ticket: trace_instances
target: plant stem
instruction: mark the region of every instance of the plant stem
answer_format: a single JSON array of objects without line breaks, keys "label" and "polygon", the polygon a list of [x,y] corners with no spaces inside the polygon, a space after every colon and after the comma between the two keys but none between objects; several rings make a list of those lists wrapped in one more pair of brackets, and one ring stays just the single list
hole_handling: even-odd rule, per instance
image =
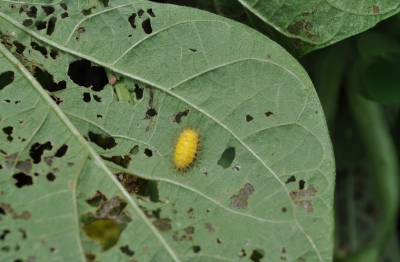
[{"label": "plant stem", "polygon": [[[376,103],[364,98],[359,91],[363,83],[362,80],[364,70],[364,66],[361,60],[355,63],[353,70],[349,76],[349,83],[347,91],[350,107],[367,155],[371,165],[377,192],[379,197],[378,201],[380,209],[381,225],[381,229],[372,248],[366,249],[363,251],[371,253],[371,250],[375,250],[375,254],[379,256],[392,230],[396,220],[398,211],[399,197],[398,184],[399,186],[399,170],[396,151],[390,132],[381,107]],[[362,261],[360,260],[350,260],[353,261]],[[371,259],[367,261],[375,261]]]}]

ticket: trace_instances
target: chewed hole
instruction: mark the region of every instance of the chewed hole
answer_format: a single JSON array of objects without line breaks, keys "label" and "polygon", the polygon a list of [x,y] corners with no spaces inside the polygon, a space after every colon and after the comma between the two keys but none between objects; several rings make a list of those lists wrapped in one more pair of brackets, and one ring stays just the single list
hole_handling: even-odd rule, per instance
[{"label": "chewed hole", "polygon": [[195,253],[199,253],[201,251],[201,247],[196,245],[194,246],[193,247],[193,252]]},{"label": "chewed hole", "polygon": [[68,149],[68,145],[65,144],[62,146],[56,151],[55,156],[59,158],[63,157],[66,153]]},{"label": "chewed hole", "polygon": [[138,86],[140,85],[136,84],[134,85],[135,87],[133,93],[134,91],[135,95],[137,100],[139,100],[143,98],[143,89]]},{"label": "chewed hole", "polygon": [[94,100],[97,102],[102,102],[102,98],[96,95],[93,95]]},{"label": "chewed hole", "polygon": [[42,6],[42,8],[44,11],[46,15],[47,16],[53,13],[54,13],[55,9],[54,7],[50,6]]},{"label": "chewed hole", "polygon": [[83,94],[83,101],[85,101],[87,103],[91,101],[91,97],[90,93],[86,92],[84,93]]},{"label": "chewed hole", "polygon": [[5,87],[13,82],[14,78],[14,72],[12,71],[7,71],[0,74],[0,90],[1,90]]},{"label": "chewed hole", "polygon": [[65,10],[69,9],[68,8],[66,4],[65,3],[61,3],[60,6]]},{"label": "chewed hole", "polygon": [[13,127],[11,126],[7,126],[9,127],[5,127],[2,129],[3,131],[7,136],[7,140],[10,142],[14,141],[13,140],[12,134],[13,130]]},{"label": "chewed hole", "polygon": [[264,113],[266,117],[273,116],[275,115],[270,111],[268,111]]},{"label": "chewed hole", "polygon": [[103,90],[108,83],[108,79],[106,74],[104,68],[100,66],[92,66],[90,61],[86,60],[80,60],[72,62],[69,66],[67,74],[74,83],[80,86],[87,87],[92,87],[92,91],[99,91]]},{"label": "chewed hole", "polygon": [[32,26],[33,22],[33,20],[31,19],[25,19],[22,23],[25,27],[29,27]]},{"label": "chewed hole", "polygon": [[51,144],[49,140],[48,142],[47,142],[43,144],[38,143],[38,142],[32,145],[29,151],[29,154],[35,164],[39,163],[44,152],[44,150],[52,150],[53,146]]},{"label": "chewed hole", "polygon": [[151,23],[149,18],[145,19],[142,23],[142,27],[145,33],[147,34],[151,34],[153,30],[152,29]]},{"label": "chewed hole", "polygon": [[135,252],[130,249],[128,245],[124,246],[121,246],[120,248],[121,252],[128,256],[132,257],[135,253]]},{"label": "chewed hole", "polygon": [[143,16],[144,12],[142,9],[139,9],[137,13],[138,13],[139,18],[141,18]]},{"label": "chewed hole", "polygon": [[35,24],[36,29],[39,31],[47,28],[47,21],[36,21]]},{"label": "chewed hole", "polygon": [[151,17],[156,17],[152,9],[148,9],[147,12]]},{"label": "chewed hole", "polygon": [[232,163],[235,157],[235,148],[233,147],[232,147],[225,149],[225,150],[221,156],[217,163],[219,165],[225,169],[229,167]]},{"label": "chewed hole", "polygon": [[46,34],[50,36],[51,36],[54,31],[57,20],[57,18],[55,17],[51,17],[49,20],[47,29]]},{"label": "chewed hole", "polygon": [[184,111],[177,112],[177,113],[173,115],[172,120],[172,121],[177,123],[180,124],[181,122],[182,117],[186,117],[189,113],[189,109],[185,109]]},{"label": "chewed hole", "polygon": [[103,137],[102,135],[94,133],[90,131],[89,130],[88,134],[90,141],[94,143],[105,150],[110,149],[116,146],[117,144],[117,143],[113,137]]},{"label": "chewed hole", "polygon": [[133,29],[137,28],[136,27],[135,23],[135,19],[137,15],[138,14],[134,13],[128,18],[128,21]]},{"label": "chewed hole", "polygon": [[287,184],[293,182],[297,181],[296,180],[295,176],[293,174],[291,177],[287,179],[285,183]]},{"label": "chewed hole", "polygon": [[250,115],[246,115],[246,121],[249,122],[253,120],[254,118]]},{"label": "chewed hole", "polygon": [[221,240],[217,238],[216,241],[217,244],[222,244],[223,243],[222,240]]},{"label": "chewed hole", "polygon": [[304,189],[305,181],[304,180],[300,180],[299,183],[299,188],[300,190]]},{"label": "chewed hole", "polygon": [[32,177],[29,176],[23,173],[19,173],[14,175],[13,176],[13,177],[16,181],[15,185],[19,188],[21,188],[25,186],[33,185],[33,181]]},{"label": "chewed hole", "polygon": [[53,92],[62,91],[60,90],[66,89],[66,81],[64,80],[57,82],[54,81],[54,77],[46,71],[44,71],[38,67],[36,67],[34,72],[34,76],[44,89],[45,89],[52,93]]},{"label": "chewed hole", "polygon": [[235,171],[238,172],[240,171],[241,167],[242,166],[238,165],[234,167]]},{"label": "chewed hole", "polygon": [[152,118],[153,117],[157,115],[157,111],[153,108],[151,108],[147,110],[146,115],[146,119]]},{"label": "chewed hole", "polygon": [[263,257],[265,256],[265,252],[263,250],[259,249],[255,249],[254,251],[253,249],[252,255],[251,253],[250,259],[255,262],[260,262]]},{"label": "chewed hole", "polygon": [[56,178],[54,174],[50,172],[50,173],[47,174],[46,177],[48,181],[53,182],[55,179]]},{"label": "chewed hole", "polygon": [[147,148],[144,150],[144,154],[148,157],[152,157],[153,155],[153,151]]},{"label": "chewed hole", "polygon": [[196,52],[197,50],[193,48],[189,48],[189,50],[193,51],[191,52]]}]

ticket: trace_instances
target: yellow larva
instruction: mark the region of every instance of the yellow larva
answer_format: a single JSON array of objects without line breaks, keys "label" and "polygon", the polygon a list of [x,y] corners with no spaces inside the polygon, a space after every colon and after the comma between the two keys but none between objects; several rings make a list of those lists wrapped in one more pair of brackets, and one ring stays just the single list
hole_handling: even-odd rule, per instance
[{"label": "yellow larva", "polygon": [[176,144],[174,152],[174,162],[175,166],[178,170],[182,170],[188,168],[193,162],[196,156],[197,151],[199,146],[199,142],[200,136],[195,130],[191,129],[185,129],[180,135]]}]

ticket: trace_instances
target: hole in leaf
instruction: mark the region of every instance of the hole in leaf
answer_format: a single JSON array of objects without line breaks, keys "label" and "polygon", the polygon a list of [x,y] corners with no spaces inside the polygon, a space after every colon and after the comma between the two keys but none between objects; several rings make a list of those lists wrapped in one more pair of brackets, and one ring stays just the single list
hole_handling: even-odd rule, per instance
[{"label": "hole in leaf", "polygon": [[103,118],[103,116],[99,114],[97,114],[96,117],[99,118]]},{"label": "hole in leaf", "polygon": [[86,201],[89,205],[93,207],[97,207],[99,206],[101,201],[106,201],[107,199],[102,193],[101,191],[97,190],[95,194],[87,199],[86,200]]},{"label": "hole in leaf", "polygon": [[33,22],[33,20],[31,19],[25,19],[22,24],[26,27],[28,27],[32,26]]},{"label": "hole in leaf", "polygon": [[263,250],[259,249],[255,249],[254,251],[253,249],[252,255],[251,253],[250,259],[255,262],[260,262],[263,257],[264,257],[265,253]]},{"label": "hole in leaf", "polygon": [[94,100],[97,102],[102,102],[102,101],[101,97],[97,96],[98,95],[93,95]]},{"label": "hole in leaf", "polygon": [[92,91],[101,91],[108,82],[107,76],[103,67],[97,66],[92,66],[90,61],[86,60],[77,60],[79,61],[72,62],[69,67],[68,71],[68,75],[72,81],[76,84],[80,86],[88,87],[92,86]]},{"label": "hole in leaf", "polygon": [[130,250],[129,246],[127,245],[125,246],[120,247],[121,252],[128,256],[132,257],[135,253],[134,251]]},{"label": "hole in leaf", "polygon": [[47,142],[43,144],[38,143],[38,142],[32,145],[29,151],[29,154],[35,164],[39,163],[44,152],[44,150],[52,150],[53,146],[51,144],[49,140],[48,142]]},{"label": "hole in leaf", "polygon": [[33,18],[37,18],[37,11],[38,11],[36,7],[35,6],[31,6],[28,12],[26,13],[28,17]]},{"label": "hole in leaf", "polygon": [[48,55],[47,49],[43,46],[42,46],[35,42],[31,42],[31,47],[35,50],[39,51],[46,59],[47,57],[47,53]]},{"label": "hole in leaf", "polygon": [[139,9],[137,13],[138,13],[139,18],[141,18],[143,16],[144,12],[142,9]]},{"label": "hole in leaf", "polygon": [[14,11],[16,8],[17,7],[13,4],[9,4],[9,6],[10,10]]},{"label": "hole in leaf", "polygon": [[231,148],[227,148],[223,153],[217,163],[219,165],[225,169],[229,167],[232,163],[235,157],[235,148],[233,147],[229,147]]},{"label": "hole in leaf", "polygon": [[22,188],[24,186],[28,186],[33,184],[33,178],[23,173],[19,173],[14,175],[13,176],[13,177],[16,181],[16,183],[15,183],[18,188]]},{"label": "hole in leaf", "polygon": [[109,5],[109,0],[102,0],[103,5],[104,7],[108,7]]},{"label": "hole in leaf", "polygon": [[68,13],[66,12],[65,12],[60,15],[61,19],[69,17]]},{"label": "hole in leaf", "polygon": [[117,144],[114,138],[112,137],[104,137],[104,138],[99,134],[94,133],[90,131],[88,133],[90,141],[94,143],[105,150],[108,149],[110,149],[116,146]]},{"label": "hole in leaf", "polygon": [[128,19],[128,21],[133,29],[137,28],[136,27],[135,23],[135,19],[137,15],[136,13],[132,13],[132,14]]},{"label": "hole in leaf", "polygon": [[54,59],[57,59],[60,55],[59,56],[59,51],[56,49],[52,48],[50,52],[50,56]]},{"label": "hole in leaf", "polygon": [[129,164],[131,160],[132,159],[128,156],[127,155],[123,156],[115,156],[109,157],[101,156],[103,159],[114,163],[124,168],[128,168]]},{"label": "hole in leaf", "polygon": [[189,47],[190,51],[195,52],[198,50],[191,48],[190,49]]},{"label": "hole in leaf", "polygon": [[55,9],[53,6],[42,6],[43,9],[46,15],[47,16],[53,13],[54,13]]},{"label": "hole in leaf", "polygon": [[282,212],[286,212],[287,210],[287,208],[286,207],[282,207],[282,210],[281,208]]},{"label": "hole in leaf", "polygon": [[65,3],[61,3],[60,6],[65,10],[69,9],[68,8],[66,4]]},{"label": "hole in leaf", "polygon": [[151,108],[147,110],[145,119],[149,119],[157,115],[157,111],[153,108]]},{"label": "hole in leaf", "polygon": [[22,54],[24,51],[26,47],[26,46],[16,40],[14,41],[13,42],[14,46],[16,47],[16,51],[18,54]]},{"label": "hole in leaf", "polygon": [[53,94],[49,96],[51,97],[53,101],[55,101],[57,105],[59,105],[64,101],[62,99],[57,96]]},{"label": "hole in leaf", "polygon": [[85,101],[87,103],[91,101],[91,98],[90,93],[86,92],[84,93],[83,94],[83,101]]},{"label": "hole in leaf", "polygon": [[189,109],[185,109],[184,111],[181,111],[173,115],[172,120],[172,121],[177,123],[180,124],[181,122],[182,117],[186,117],[189,113]]},{"label": "hole in leaf", "polygon": [[56,252],[56,248],[54,247],[50,247],[50,251],[52,254],[55,250]]},{"label": "hole in leaf", "polygon": [[56,92],[62,90],[66,88],[66,81],[64,81],[64,80],[57,83],[54,80],[53,76],[46,71],[43,71],[41,68],[37,67],[36,67],[34,71],[34,76],[44,89],[48,90],[50,92]]},{"label": "hole in leaf", "polygon": [[134,91],[137,100],[139,100],[143,98],[143,89],[138,86],[140,85],[135,84],[135,87],[133,93]]},{"label": "hole in leaf", "polygon": [[273,116],[275,115],[270,111],[264,113],[266,117]]},{"label": "hole in leaf", "polygon": [[300,190],[304,189],[305,181],[304,180],[300,180],[299,183],[299,188]]},{"label": "hole in leaf", "polygon": [[68,145],[65,144],[63,145],[56,151],[55,156],[59,158],[63,157],[66,153],[68,149]]},{"label": "hole in leaf", "polygon": [[246,121],[249,122],[253,120],[254,118],[250,115],[246,115]]},{"label": "hole in leaf", "polygon": [[39,31],[45,29],[47,26],[47,21],[36,21],[35,24],[36,29]]},{"label": "hole in leaf", "polygon": [[5,239],[6,235],[10,233],[10,231],[8,230],[3,230],[3,232],[0,236],[0,240],[3,241]]},{"label": "hole in leaf", "polygon": [[54,31],[57,20],[57,18],[55,17],[51,17],[49,21],[46,33],[47,35],[51,36]]},{"label": "hole in leaf", "polygon": [[152,33],[152,29],[150,19],[148,18],[146,19],[142,22],[142,27],[144,31],[146,34],[150,34]]},{"label": "hole in leaf", "polygon": [[223,242],[221,240],[217,238],[216,241],[217,244],[222,244]]},{"label": "hole in leaf", "polygon": [[85,16],[91,15],[92,13],[92,9],[96,9],[96,7],[91,7],[93,8],[84,9],[80,12]]},{"label": "hole in leaf", "polygon": [[13,131],[13,127],[11,126],[7,126],[9,127],[5,127],[2,129],[3,131],[7,136],[7,140],[11,142],[13,141],[12,133]]},{"label": "hole in leaf", "polygon": [[147,12],[151,17],[156,17],[152,9],[148,9]]},{"label": "hole in leaf", "polygon": [[153,151],[147,148],[144,150],[144,154],[148,157],[152,157],[153,155]]},{"label": "hole in leaf", "polygon": [[287,184],[293,182],[297,181],[296,180],[295,176],[293,174],[291,177],[287,179],[285,183]]},{"label": "hole in leaf", "polygon": [[14,72],[12,71],[7,71],[0,74],[0,90],[1,90],[5,87],[13,82],[14,78]]},{"label": "hole in leaf", "polygon": [[56,178],[54,174],[50,172],[50,173],[47,174],[46,177],[48,181],[53,182],[55,179]]}]

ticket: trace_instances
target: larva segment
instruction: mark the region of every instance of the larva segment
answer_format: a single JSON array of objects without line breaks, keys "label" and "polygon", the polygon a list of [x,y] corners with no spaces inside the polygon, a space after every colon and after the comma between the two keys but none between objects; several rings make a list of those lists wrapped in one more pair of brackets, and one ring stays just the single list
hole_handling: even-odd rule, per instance
[{"label": "larva segment", "polygon": [[199,134],[195,130],[191,129],[185,129],[180,135],[177,142],[174,152],[174,163],[176,168],[181,170],[188,168],[195,159],[199,144]]}]

